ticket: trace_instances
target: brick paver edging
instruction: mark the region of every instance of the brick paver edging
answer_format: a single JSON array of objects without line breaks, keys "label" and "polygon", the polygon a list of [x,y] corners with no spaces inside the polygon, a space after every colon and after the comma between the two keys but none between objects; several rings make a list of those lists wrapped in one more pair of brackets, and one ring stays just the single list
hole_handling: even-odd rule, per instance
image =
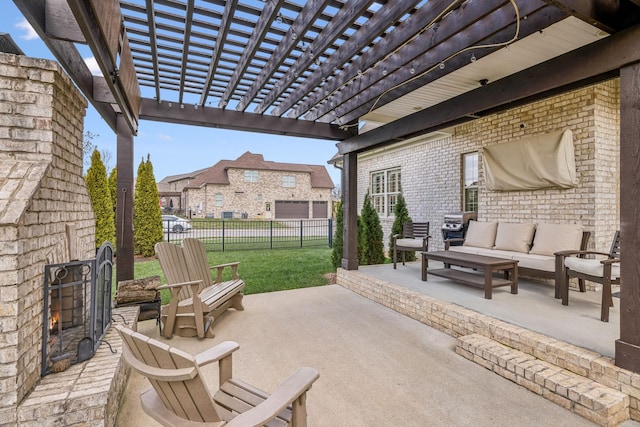
[{"label": "brick paver edging", "polygon": [[631,419],[640,421],[640,375],[615,366],[613,359],[583,348],[508,323],[458,305],[440,300],[383,280],[372,277],[355,270],[348,271],[340,268],[336,271],[338,284],[369,299],[457,338],[465,335],[478,334],[549,363],[623,393],[629,396],[629,409]]}]

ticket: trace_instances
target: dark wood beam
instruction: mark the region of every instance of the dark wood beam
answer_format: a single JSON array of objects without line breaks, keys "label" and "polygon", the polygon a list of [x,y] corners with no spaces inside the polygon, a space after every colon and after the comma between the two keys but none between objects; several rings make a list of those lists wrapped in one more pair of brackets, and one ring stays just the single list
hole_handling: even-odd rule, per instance
[{"label": "dark wood beam", "polygon": [[[389,29],[390,23],[394,23],[414,7],[419,0],[411,1],[393,2],[384,7],[369,20],[363,24],[357,33],[356,33],[325,61],[280,104],[273,109],[273,114],[279,116],[294,106],[299,100],[319,87],[324,76],[332,73],[335,68],[341,68],[360,52],[363,46],[370,45],[379,36]],[[368,68],[356,68],[353,64],[349,64],[327,84],[335,84],[346,81],[355,76],[359,70],[364,70]],[[301,116],[295,109],[288,117],[297,118]],[[397,31],[395,29],[384,38],[390,37]],[[323,88],[322,93],[328,90]],[[357,62],[362,62],[359,57]],[[348,75],[354,73],[352,77]]]},{"label": "dark wood beam", "polygon": [[180,105],[176,103],[164,102],[159,103],[154,99],[143,98],[142,102],[140,118],[146,120],[218,128],[273,134],[333,140],[342,140],[354,134],[342,130],[336,125],[262,115],[251,113],[188,105]]},{"label": "dark wood beam", "polygon": [[550,5],[566,12],[571,15],[604,31],[611,34],[622,30],[637,22],[640,17],[640,10],[638,8],[640,1],[636,0],[632,0],[635,6],[624,0],[544,0]]},{"label": "dark wood beam", "polygon": [[637,202],[640,196],[640,62],[622,68],[620,72],[620,192],[621,254],[620,338],[616,343],[615,361],[617,366],[639,373],[640,369],[640,291],[640,264],[637,259],[637,255],[640,251],[640,206]]},{"label": "dark wood beam", "polygon": [[357,153],[350,153],[343,156],[342,186],[343,196],[343,257],[341,263],[342,268],[348,270],[358,270],[358,261],[357,244],[358,240],[357,219],[358,215],[357,202]]},{"label": "dark wood beam", "polygon": [[134,168],[133,158],[134,152],[134,140],[133,135],[122,115],[118,115],[116,128],[117,142],[117,158],[116,233],[116,260],[117,264],[116,279],[118,281],[134,279],[134,257],[133,224]]},{"label": "dark wood beam", "polygon": [[50,37],[79,43],[87,43],[81,31],[66,0],[46,0],[45,5],[45,15],[46,32]]},{"label": "dark wood beam", "polygon": [[[236,89],[241,78],[248,67],[258,48],[266,36],[267,31],[268,31],[277,15],[276,15],[284,0],[271,0],[266,3],[258,21],[255,29],[248,41],[247,45],[244,49],[240,59],[237,64],[236,68],[218,105],[218,108],[225,108],[232,94]],[[218,40],[219,44],[223,40]]]},{"label": "dark wood beam", "polygon": [[93,77],[84,60],[73,43],[68,41],[56,39],[48,36],[46,32],[45,13],[44,0],[36,0],[27,2],[19,0],[14,0],[15,4],[60,64],[69,75],[83,94],[92,104],[97,111],[114,132],[116,131],[116,113],[110,104],[96,101],[93,95]]},{"label": "dark wood beam", "polygon": [[184,34],[184,39],[182,45],[182,56],[180,76],[180,80],[178,101],[181,105],[183,101],[185,78],[189,64],[188,60],[189,56],[193,17],[195,4],[194,5],[195,0],[187,0],[186,9],[186,14]]},{"label": "dark wood beam", "polygon": [[[323,52],[349,27],[353,20],[359,16],[374,0],[350,0],[348,4],[344,6],[336,13],[334,17],[323,29],[309,46],[309,50],[318,53]],[[292,85],[314,60],[308,55],[302,55],[291,68],[284,78],[279,81],[275,89],[270,91],[268,95],[253,112],[262,113],[267,110],[284,91]]]},{"label": "dark wood beam", "polygon": [[[335,76],[330,80],[326,80],[326,76],[331,75],[332,71],[337,65],[334,61],[330,60],[322,63],[307,80],[309,86],[305,86],[306,94],[302,94],[302,87],[295,90],[291,96],[296,98],[302,95],[308,95],[308,99],[296,106],[293,112],[293,117],[300,117],[325,99],[347,81],[357,76],[359,70],[372,70],[381,59],[386,57],[410,39],[424,27],[426,23],[431,21],[450,4],[450,0],[432,0],[424,6],[420,8],[377,43],[343,69],[339,75]],[[322,89],[311,92],[311,87],[319,87],[322,81]],[[489,0],[493,2],[503,3],[498,0]],[[478,4],[472,1],[472,5]]]},{"label": "dark wood beam", "polygon": [[[218,69],[218,65],[223,51],[221,43],[215,43],[214,48],[202,91],[199,104],[204,106],[208,97],[216,72]],[[237,0],[230,0],[226,2],[219,29],[219,34],[227,34],[230,28],[233,12],[237,5]]]},{"label": "dark wood beam", "polygon": [[[120,14],[114,14],[115,11],[119,12],[119,5],[108,2],[101,3],[97,0],[86,1],[78,0],[68,0],[69,5],[105,78],[117,102],[120,112],[129,125],[133,133],[137,133],[138,111],[131,107],[138,104],[139,90],[136,83],[134,92],[126,89],[119,77],[118,53],[123,49],[124,44],[120,43],[121,37],[126,38],[126,34],[122,30],[122,22]],[[130,52],[120,52],[120,62],[131,58]],[[93,7],[100,7],[109,12],[106,16],[99,15],[100,11],[95,11]]]},{"label": "dark wood beam", "polygon": [[[473,3],[466,9],[457,9],[445,17],[438,27],[432,29],[404,47],[397,53],[358,79],[357,86],[363,89],[357,98],[351,97],[344,91],[334,96],[335,107],[325,104],[317,107],[314,115],[305,115],[305,119],[317,119],[324,116],[320,121],[331,122],[337,117],[344,122],[355,120],[376,108],[469,64],[472,55],[479,59],[498,49],[501,43],[506,43],[513,39],[517,31],[513,6],[509,3],[485,15],[485,3],[478,6]],[[549,7],[538,9],[545,4],[538,1],[529,1],[520,9],[520,13],[528,19],[521,19],[518,39],[540,29],[540,25],[548,25],[566,17],[564,13]],[[494,46],[465,51],[469,46]],[[445,69],[440,69],[439,64],[445,62]],[[336,112],[331,117],[327,114],[332,111]]]},{"label": "dark wood beam", "polygon": [[282,40],[278,45],[266,64],[238,105],[237,110],[244,111],[264,85],[273,75],[298,43],[303,36],[315,21],[326,5],[325,0],[311,0],[306,2],[303,8],[294,21],[291,26],[291,30],[286,33]]},{"label": "dark wood beam", "polygon": [[588,81],[596,76],[608,74],[626,65],[640,60],[640,25],[634,27],[540,64],[418,112],[337,144],[340,154],[370,150],[375,147],[389,144],[395,141],[441,129],[488,110],[500,108],[507,109],[512,103],[583,81]]}]

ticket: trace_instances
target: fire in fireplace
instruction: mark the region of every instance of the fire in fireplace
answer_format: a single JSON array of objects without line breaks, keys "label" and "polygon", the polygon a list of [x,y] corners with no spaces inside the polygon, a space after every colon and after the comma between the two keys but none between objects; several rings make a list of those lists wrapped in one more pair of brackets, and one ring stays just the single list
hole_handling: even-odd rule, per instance
[{"label": "fire in fireplace", "polygon": [[71,364],[79,363],[92,357],[111,323],[111,311],[113,256],[113,246],[107,241],[98,251],[95,259],[57,264],[45,265],[44,294],[44,313],[42,347],[42,376],[68,368]]}]

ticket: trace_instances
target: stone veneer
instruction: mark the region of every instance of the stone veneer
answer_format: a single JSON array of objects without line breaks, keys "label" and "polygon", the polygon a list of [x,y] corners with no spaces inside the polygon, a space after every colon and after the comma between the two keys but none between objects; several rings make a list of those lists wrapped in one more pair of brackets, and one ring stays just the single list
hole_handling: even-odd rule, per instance
[{"label": "stone veneer", "polygon": [[[483,220],[507,220],[513,222],[579,223],[592,233],[589,247],[608,251],[615,231],[619,228],[619,98],[619,80],[615,79],[487,116],[446,130],[450,135],[424,137],[358,155],[358,205],[362,206],[365,193],[370,187],[370,173],[401,166],[402,190],[410,215],[414,221],[430,221],[433,239],[429,248],[443,249],[441,230],[444,214],[461,210],[461,157],[463,153],[480,152],[478,219]],[[482,166],[482,151],[483,147],[546,133],[561,129],[569,129],[573,132],[578,185],[569,189],[552,188],[532,191],[490,191],[485,188]],[[394,217],[380,217],[386,237],[389,233]]]},{"label": "stone veneer", "polygon": [[[613,359],[597,353],[491,317],[452,303],[443,301],[357,271],[348,271],[339,268],[337,272],[337,284],[422,323],[457,338],[466,337],[472,338],[473,334],[488,338],[503,346],[525,354],[525,357],[517,356],[509,363],[523,363],[522,369],[530,368],[535,364],[543,366],[549,364],[568,372],[567,377],[577,375],[612,390],[611,394],[621,393],[628,396],[628,400],[624,398],[624,409],[616,405],[616,413],[611,413],[612,419],[604,420],[595,412],[586,413],[584,405],[580,410],[576,406],[568,405],[560,398],[562,394],[569,396],[569,391],[579,395],[571,400],[584,402],[596,387],[583,387],[584,382],[577,383],[568,379],[562,387],[555,385],[553,393],[546,393],[541,389],[538,394],[601,425],[616,425],[627,417],[640,422],[640,375],[616,366]],[[489,368],[488,364],[499,364],[498,354],[483,354],[486,360],[482,365]],[[505,372],[503,376],[537,392],[533,386],[509,377],[509,372]],[[466,352],[469,348],[459,343],[458,347],[463,347]],[[550,378],[541,378],[543,384]],[[481,349],[480,354],[491,352]],[[508,370],[518,372],[514,367]]]},{"label": "stone veneer", "polygon": [[83,119],[88,104],[56,62],[0,53],[0,413],[0,424],[16,424],[17,406],[34,388],[40,379],[43,311],[44,264],[66,262],[72,258],[89,259],[95,256],[94,233],[94,216],[82,172]]}]

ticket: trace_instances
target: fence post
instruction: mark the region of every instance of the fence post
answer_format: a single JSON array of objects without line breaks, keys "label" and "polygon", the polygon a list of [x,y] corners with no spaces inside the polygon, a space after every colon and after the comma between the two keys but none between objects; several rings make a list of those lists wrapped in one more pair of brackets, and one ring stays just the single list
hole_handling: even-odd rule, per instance
[{"label": "fence post", "polygon": [[333,240],[333,232],[332,230],[333,226],[333,222],[332,218],[328,218],[328,244],[329,248],[332,248]]},{"label": "fence post", "polygon": [[269,221],[270,229],[270,240],[269,238],[270,244],[270,249],[273,249],[273,220],[271,220]]},{"label": "fence post", "polygon": [[302,249],[303,245],[303,220],[300,220],[300,246]]},{"label": "fence post", "polygon": [[223,253],[225,249],[225,221],[226,220],[222,219],[222,249]]}]

